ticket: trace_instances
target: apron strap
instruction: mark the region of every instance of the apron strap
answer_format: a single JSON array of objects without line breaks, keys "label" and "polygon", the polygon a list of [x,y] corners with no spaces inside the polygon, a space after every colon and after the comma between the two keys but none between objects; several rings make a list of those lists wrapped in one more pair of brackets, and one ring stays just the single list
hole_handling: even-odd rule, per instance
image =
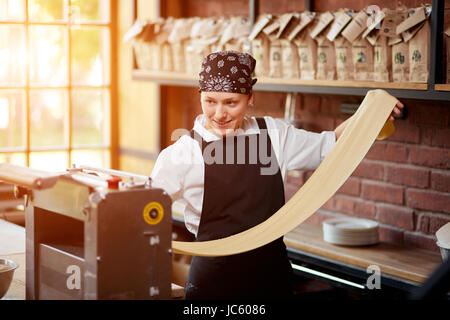
[{"label": "apron strap", "polygon": [[263,118],[256,118],[257,123],[260,130],[265,130],[267,129],[267,125],[265,119]]}]

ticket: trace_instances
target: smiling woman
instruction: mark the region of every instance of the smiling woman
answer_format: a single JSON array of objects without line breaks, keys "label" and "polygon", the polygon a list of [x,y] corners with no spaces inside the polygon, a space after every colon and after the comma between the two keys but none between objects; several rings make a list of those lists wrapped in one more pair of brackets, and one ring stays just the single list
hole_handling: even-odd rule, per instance
[{"label": "smiling woman", "polygon": [[0,84],[0,162],[9,162],[43,169],[60,170],[69,167],[75,162],[83,161],[77,164],[95,163],[99,166],[109,167],[111,157],[110,134],[111,36],[111,0],[0,0]]},{"label": "smiling woman", "polygon": [[206,122],[205,128],[212,131],[220,137],[229,135],[239,128],[246,113],[248,106],[253,103],[253,95],[250,96],[242,94],[229,92],[201,92],[201,103],[203,112],[205,116]]}]

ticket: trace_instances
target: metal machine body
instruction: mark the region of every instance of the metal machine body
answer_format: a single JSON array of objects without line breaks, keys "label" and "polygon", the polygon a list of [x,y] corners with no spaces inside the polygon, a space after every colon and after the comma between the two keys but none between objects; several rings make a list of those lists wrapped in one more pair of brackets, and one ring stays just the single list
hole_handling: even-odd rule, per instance
[{"label": "metal machine body", "polygon": [[106,178],[99,176],[109,170],[99,169],[100,173],[91,169],[70,169],[68,173],[59,175],[51,187],[39,188],[29,188],[21,189],[26,195],[26,299],[171,299],[172,253],[171,247],[172,235],[171,199],[162,189],[152,188],[148,177],[141,177],[148,180],[136,183],[138,176],[111,170]]}]

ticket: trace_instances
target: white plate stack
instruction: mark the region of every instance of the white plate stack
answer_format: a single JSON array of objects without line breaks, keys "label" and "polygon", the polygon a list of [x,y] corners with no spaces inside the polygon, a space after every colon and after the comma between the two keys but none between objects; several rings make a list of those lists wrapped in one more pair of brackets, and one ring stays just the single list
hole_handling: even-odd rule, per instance
[{"label": "white plate stack", "polygon": [[379,242],[378,223],[375,221],[357,218],[346,218],[339,218],[327,220],[323,222],[323,231],[324,241],[335,244],[344,245],[355,246],[375,244]]}]

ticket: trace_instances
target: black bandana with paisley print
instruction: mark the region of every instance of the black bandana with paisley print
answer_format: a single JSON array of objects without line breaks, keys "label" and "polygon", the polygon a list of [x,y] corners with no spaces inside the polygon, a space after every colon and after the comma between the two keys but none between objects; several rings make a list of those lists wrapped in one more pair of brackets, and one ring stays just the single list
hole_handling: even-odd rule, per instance
[{"label": "black bandana with paisley print", "polygon": [[252,92],[252,88],[258,79],[252,79],[252,75],[255,67],[256,61],[250,54],[236,51],[218,51],[210,54],[204,58],[199,75],[199,91],[227,92],[245,94],[250,95]]}]

